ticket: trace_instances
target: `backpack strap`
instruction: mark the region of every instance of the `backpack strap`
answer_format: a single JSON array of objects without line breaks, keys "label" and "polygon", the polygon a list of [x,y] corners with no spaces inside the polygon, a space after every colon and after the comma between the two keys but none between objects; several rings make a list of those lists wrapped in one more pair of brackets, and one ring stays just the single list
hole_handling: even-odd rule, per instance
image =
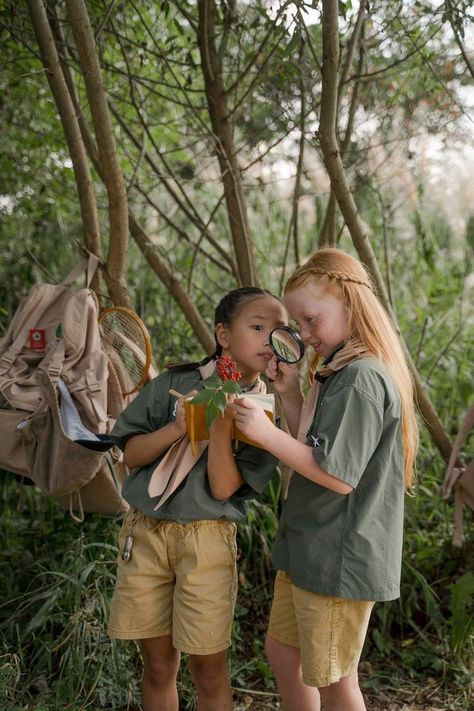
[{"label": "backpack strap", "polygon": [[64,339],[60,338],[55,349],[52,357],[48,365],[47,371],[52,381],[56,383],[61,373],[65,358],[65,348]]},{"label": "backpack strap", "polygon": [[30,329],[34,327],[45,308],[45,301],[47,298],[46,290],[44,290],[36,306],[15,340],[11,345],[8,350],[4,353],[0,359],[0,375],[7,373],[16,358],[23,348],[28,338]]},{"label": "backpack strap", "polygon": [[[69,513],[72,519],[77,523],[82,523],[85,518],[81,495],[79,489],[73,489],[69,494]],[[74,506],[74,497],[76,497],[78,512],[79,515],[76,514]]]},{"label": "backpack strap", "polygon": [[90,287],[91,282],[99,265],[99,258],[93,254],[89,254],[89,256],[85,258],[74,268],[71,271],[61,283],[62,285],[69,286],[73,284],[79,277],[86,276],[86,286]]},{"label": "backpack strap", "polygon": [[[28,338],[30,329],[34,328],[45,308],[45,301],[47,298],[47,291],[45,288],[33,311],[23,326],[17,337],[8,350],[4,353],[0,359],[0,375],[7,373],[20,352],[21,352]],[[99,264],[99,259],[91,253],[88,258],[84,258],[66,277],[59,286],[70,286],[80,277],[85,276],[88,289]],[[59,359],[59,350],[58,355],[53,356],[54,364],[51,371],[52,375],[60,373],[64,358],[64,354],[58,371]]]}]

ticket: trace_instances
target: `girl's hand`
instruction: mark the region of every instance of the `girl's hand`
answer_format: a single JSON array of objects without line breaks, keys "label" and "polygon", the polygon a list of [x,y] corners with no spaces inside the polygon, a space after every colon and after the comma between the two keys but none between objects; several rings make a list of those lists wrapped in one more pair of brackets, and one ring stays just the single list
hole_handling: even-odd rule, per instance
[{"label": "girl's hand", "polygon": [[179,398],[177,402],[175,420],[175,425],[176,431],[180,438],[182,436],[187,432],[186,416],[185,413],[185,408],[184,404],[186,399],[194,397],[194,396],[198,391],[195,389]]},{"label": "girl's hand", "polygon": [[250,439],[265,447],[265,442],[268,436],[275,427],[262,408],[249,399],[242,397],[235,400],[231,406],[234,413],[234,420],[239,430]]},{"label": "girl's hand", "polygon": [[273,357],[269,362],[266,369],[265,374],[273,382],[275,391],[281,395],[290,395],[300,393],[299,377],[296,365],[291,365],[278,361],[276,357]]}]

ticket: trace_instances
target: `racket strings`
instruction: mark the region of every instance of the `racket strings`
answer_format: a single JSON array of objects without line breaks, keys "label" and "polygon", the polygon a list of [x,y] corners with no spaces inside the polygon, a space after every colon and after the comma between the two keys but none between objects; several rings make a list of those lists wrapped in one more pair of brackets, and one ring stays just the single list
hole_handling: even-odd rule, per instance
[{"label": "racket strings", "polygon": [[150,350],[147,337],[139,323],[137,317],[130,313],[116,309],[112,309],[101,314],[100,323],[104,341],[118,354],[130,380],[133,384],[132,389],[139,387],[146,379],[150,362]]}]

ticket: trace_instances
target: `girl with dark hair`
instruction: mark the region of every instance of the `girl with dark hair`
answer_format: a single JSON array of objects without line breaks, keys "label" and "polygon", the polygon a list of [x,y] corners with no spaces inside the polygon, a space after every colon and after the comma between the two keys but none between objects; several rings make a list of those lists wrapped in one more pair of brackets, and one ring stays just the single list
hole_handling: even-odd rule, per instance
[{"label": "girl with dark hair", "polygon": [[[231,437],[233,417],[229,407],[211,424],[209,442],[200,442],[197,454],[192,452],[186,429],[184,398],[203,388],[207,378],[214,375],[219,356],[231,356],[241,373],[240,385],[243,391],[264,392],[265,387],[260,378],[272,357],[268,339],[271,329],[287,323],[286,312],[280,300],[267,291],[252,286],[231,291],[222,299],[215,311],[216,352],[197,363],[174,365],[149,383],[122,414],[111,435],[124,452],[125,463],[133,470],[124,485],[123,495],[131,507],[120,532],[118,572],[109,625],[109,633],[112,638],[140,640],[144,664],[142,687],[144,711],[177,711],[179,705],[176,682],[181,652],[189,654],[191,673],[197,689],[198,708],[221,711],[233,708],[227,669],[227,650],[231,642],[231,630],[237,587],[236,558],[236,523],[245,517],[245,501],[261,492],[272,476],[277,460],[265,450],[242,443],[234,452]],[[179,398],[172,392],[188,394]]]}]

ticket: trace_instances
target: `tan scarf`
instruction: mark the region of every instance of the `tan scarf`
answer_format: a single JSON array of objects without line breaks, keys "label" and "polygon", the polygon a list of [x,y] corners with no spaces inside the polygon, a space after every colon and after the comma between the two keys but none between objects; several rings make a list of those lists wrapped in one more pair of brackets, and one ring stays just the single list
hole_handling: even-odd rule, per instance
[{"label": "tan scarf", "polygon": [[[179,486],[186,477],[207,448],[210,440],[202,440],[194,443],[194,453],[187,433],[172,444],[153,472],[148,487],[148,493],[150,497],[161,495],[161,499],[153,510],[158,510]],[[212,361],[198,368],[203,381],[215,372],[216,360]],[[260,393],[266,393],[266,386],[259,378],[249,392]]]},{"label": "tan scarf", "polygon": [[[373,357],[373,355],[361,341],[353,339],[347,342],[342,349],[336,352],[332,359],[325,366],[324,364],[317,370],[312,384],[303,403],[298,426],[297,440],[305,443],[307,438],[307,433],[314,419],[320,391],[321,381],[317,377],[325,378],[342,369],[352,361],[364,357]],[[284,497],[286,499],[288,495],[290,485],[294,470],[290,470],[285,490]]]}]

